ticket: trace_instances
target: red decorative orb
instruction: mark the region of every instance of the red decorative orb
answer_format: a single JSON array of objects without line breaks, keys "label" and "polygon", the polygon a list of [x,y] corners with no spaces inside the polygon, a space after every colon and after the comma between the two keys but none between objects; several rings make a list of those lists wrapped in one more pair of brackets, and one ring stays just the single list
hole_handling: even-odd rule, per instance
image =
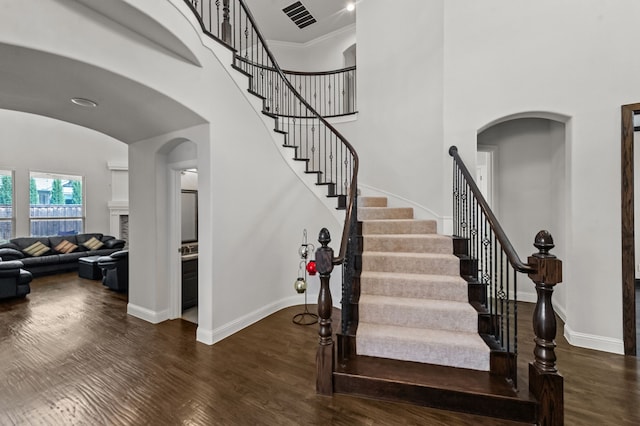
[{"label": "red decorative orb", "polygon": [[314,261],[309,261],[306,266],[306,269],[309,274],[309,275],[313,276],[316,275],[317,272],[316,267],[316,262]]}]

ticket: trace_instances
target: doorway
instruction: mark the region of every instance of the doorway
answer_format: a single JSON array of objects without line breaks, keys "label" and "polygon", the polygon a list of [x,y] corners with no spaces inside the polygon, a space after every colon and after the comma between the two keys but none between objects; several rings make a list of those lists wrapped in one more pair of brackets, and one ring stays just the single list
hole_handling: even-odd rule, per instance
[{"label": "doorway", "polygon": [[495,185],[494,173],[497,168],[496,164],[497,152],[497,146],[491,145],[478,145],[477,149],[476,176],[476,181],[481,192],[488,204],[496,215],[498,214],[497,207],[497,195],[495,192]]},{"label": "doorway", "polygon": [[636,268],[635,245],[635,231],[634,180],[634,139],[636,126],[640,112],[640,103],[621,106],[622,133],[621,138],[621,217],[622,239],[622,254],[623,338],[625,355],[637,355],[637,328],[636,296],[635,273]]},{"label": "doorway", "polygon": [[[168,304],[168,317],[172,319],[182,318],[184,314],[187,320],[199,324],[199,313],[197,309],[199,302],[199,271],[198,264],[199,260],[198,237],[198,191],[197,148],[196,144],[188,140],[181,140],[176,142],[168,153],[167,163],[167,188],[168,212],[167,216],[168,234],[167,254],[168,290],[167,298]],[[186,278],[187,289],[182,288]]]},{"label": "doorway", "polygon": [[[554,237],[556,244],[553,252],[559,259],[565,259],[566,229],[565,223],[566,211],[565,189],[566,183],[566,131],[564,122],[548,118],[533,117],[507,118],[480,131],[477,136],[477,163],[480,173],[486,173],[486,198],[520,257],[525,258],[536,250],[532,244],[534,236],[542,229],[548,229]],[[554,290],[553,301],[554,308],[562,318],[566,318],[566,286],[559,286]],[[537,297],[534,286],[524,285],[518,288],[518,298],[523,301],[535,302]]]},{"label": "doorway", "polygon": [[181,261],[181,295],[180,299],[181,307],[181,318],[193,323],[198,324],[198,183],[197,168],[181,170],[180,205],[181,245],[180,249]]}]

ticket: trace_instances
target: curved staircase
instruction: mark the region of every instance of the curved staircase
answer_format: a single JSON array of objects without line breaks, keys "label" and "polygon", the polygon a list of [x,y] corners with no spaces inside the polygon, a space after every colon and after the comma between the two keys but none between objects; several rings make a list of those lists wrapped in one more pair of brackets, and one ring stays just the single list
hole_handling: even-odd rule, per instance
[{"label": "curved staircase", "polygon": [[[555,245],[548,231],[539,231],[534,244],[538,250],[524,262],[517,255],[453,145],[448,152],[454,158],[453,213],[455,238],[436,234],[435,221],[415,220],[411,208],[389,208],[385,198],[357,197],[359,159],[352,145],[297,91],[277,63],[243,0],[208,1],[184,0],[198,18],[204,32],[231,50],[234,68],[248,79],[248,92],[262,100],[261,113],[275,120],[274,132],[283,136],[283,148],[294,148],[293,160],[305,163],[304,174],[314,175],[316,185],[327,186],[327,196],[337,198],[338,208],[346,211],[338,255],[328,245],[332,239],[326,227],[320,231],[316,262],[321,285],[318,301],[319,344],[316,356],[316,390],[320,394],[346,393],[524,422],[554,425],[563,425],[563,380],[556,369],[555,342],[556,327],[551,298],[554,286],[562,280],[562,262],[549,252]],[[536,286],[539,301],[534,311],[535,359],[529,365],[529,392],[517,393],[516,382],[517,337],[510,330],[516,327],[517,298],[509,296],[511,286],[516,291],[516,273],[526,274]],[[335,335],[337,342],[337,358],[332,327],[333,301],[329,284],[334,265],[342,265],[342,332]]]}]

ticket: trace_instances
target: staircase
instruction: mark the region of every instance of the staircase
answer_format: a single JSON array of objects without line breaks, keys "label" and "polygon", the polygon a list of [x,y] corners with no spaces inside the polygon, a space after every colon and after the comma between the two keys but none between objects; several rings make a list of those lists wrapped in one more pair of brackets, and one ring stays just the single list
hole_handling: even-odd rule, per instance
[{"label": "staircase", "polygon": [[386,198],[371,198],[361,197],[358,216],[362,223],[363,242],[362,267],[360,279],[359,318],[357,333],[357,354],[484,371],[489,371],[490,350],[478,333],[478,312],[469,304],[467,282],[460,277],[460,261],[453,253],[452,238],[436,234],[436,222],[429,220],[414,220],[412,208],[388,208]]},{"label": "staircase", "polygon": [[527,397],[521,398],[507,377],[491,371],[491,349],[478,333],[479,313],[469,302],[469,283],[460,276],[461,260],[454,254],[453,239],[436,233],[436,221],[414,219],[412,208],[390,208],[385,197],[359,197],[358,218],[361,222],[361,256],[357,303],[358,322],[350,328],[356,336],[339,336],[339,353],[333,379],[334,392],[395,401],[532,423],[536,415],[536,401]]},{"label": "staircase", "polygon": [[[316,390],[321,394],[342,393],[402,402],[523,422],[556,425],[563,424],[563,380],[557,371],[554,352],[556,327],[551,300],[553,287],[562,280],[561,262],[548,252],[553,246],[552,236],[545,231],[538,233],[535,246],[540,250],[523,263],[519,258],[453,146],[449,149],[454,161],[454,238],[437,235],[434,221],[414,220],[412,208],[388,208],[386,198],[357,198],[358,155],[347,140],[298,93],[276,62],[243,0],[226,0],[214,3],[195,0],[184,0],[200,20],[203,31],[230,49],[234,68],[248,78],[248,91],[262,100],[262,113],[275,120],[274,132],[284,136],[284,149],[293,149],[293,160],[305,163],[305,173],[314,177],[316,185],[327,186],[327,196],[338,198],[338,208],[346,211],[339,253],[334,257],[329,230],[321,229],[315,257],[321,284],[318,301],[319,343],[316,359]],[[516,298],[510,295],[510,286],[515,287],[516,273],[527,274],[536,285],[539,300],[534,313],[535,360],[529,364],[529,393],[515,390],[515,359],[517,340],[511,331],[516,328],[515,309]],[[329,284],[334,265],[343,265],[342,333],[336,334],[338,350],[336,354],[332,324],[333,301]],[[501,281],[504,270],[510,270],[514,281]]]}]

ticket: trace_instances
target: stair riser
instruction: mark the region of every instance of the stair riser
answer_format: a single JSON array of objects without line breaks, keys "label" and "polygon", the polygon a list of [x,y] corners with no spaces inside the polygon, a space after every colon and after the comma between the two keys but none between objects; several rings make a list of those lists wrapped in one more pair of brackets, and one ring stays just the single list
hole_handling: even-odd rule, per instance
[{"label": "stair riser", "polygon": [[385,197],[359,197],[358,200],[358,206],[361,207],[387,207],[387,198]]},{"label": "stair riser", "polygon": [[376,207],[374,208],[358,208],[358,216],[359,220],[381,220],[406,219],[413,219],[413,208],[382,208]]},{"label": "stair riser", "polygon": [[[439,345],[426,345],[421,342],[409,342],[401,341],[391,338],[386,341],[359,337],[356,344],[358,355],[378,357],[417,362],[460,368],[465,368],[482,371],[488,371],[490,367],[488,358],[485,353],[478,351],[474,351],[470,348]],[[459,362],[446,362],[452,359],[451,354],[455,352],[455,359]]]},{"label": "stair riser", "polygon": [[361,293],[375,295],[410,298],[419,298],[437,300],[448,300],[462,302],[467,302],[468,286],[464,281],[457,283],[448,282],[430,281],[407,280],[400,278],[387,279],[377,278],[367,278],[363,277],[360,279],[361,285]]},{"label": "stair riser", "polygon": [[427,312],[417,307],[409,307],[401,305],[382,305],[365,303],[361,300],[358,306],[360,323],[366,322],[370,323],[390,325],[406,327],[436,329],[461,332],[477,333],[478,329],[478,317],[474,310],[469,306],[470,309],[466,312],[442,310],[434,310]]},{"label": "stair riser", "polygon": [[459,276],[459,261],[455,256],[422,257],[376,255],[366,252],[362,254],[362,271],[392,272],[418,274],[442,275]]},{"label": "stair riser", "polygon": [[[412,220],[396,221],[368,221],[362,223],[362,235],[396,234],[436,234],[437,225],[435,221]],[[363,220],[360,216],[358,220]]]},{"label": "stair riser", "polygon": [[336,393],[347,394],[382,400],[409,403],[421,406],[504,419],[531,424],[537,421],[537,407],[533,401],[524,401],[485,394],[467,393],[435,386],[422,385],[377,379],[370,377],[355,376],[339,373],[334,373],[334,389]]},{"label": "stair riser", "polygon": [[396,236],[370,235],[363,238],[363,251],[386,252],[401,252],[424,253],[431,253],[452,254],[452,244],[450,239],[437,236],[426,235],[420,238],[415,238]]}]

